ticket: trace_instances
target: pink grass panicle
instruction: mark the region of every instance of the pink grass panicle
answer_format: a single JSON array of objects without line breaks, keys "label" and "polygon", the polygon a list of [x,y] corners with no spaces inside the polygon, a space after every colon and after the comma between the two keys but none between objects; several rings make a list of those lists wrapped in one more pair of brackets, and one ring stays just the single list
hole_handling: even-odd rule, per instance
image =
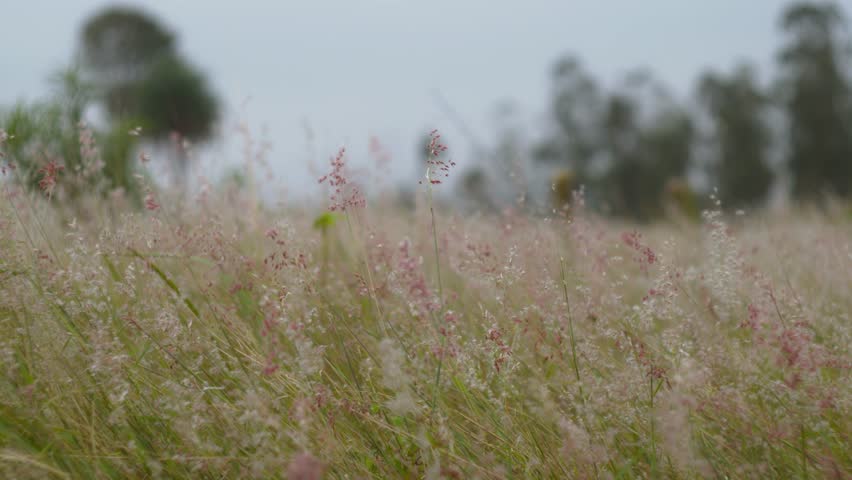
[{"label": "pink grass panicle", "polygon": [[[427,159],[427,169],[425,177],[426,181],[432,185],[442,184],[444,179],[448,178],[451,168],[457,166],[455,161],[442,159],[443,153],[447,151],[447,147],[440,142],[441,136],[436,128],[430,132],[430,142],[427,147],[428,158]],[[419,183],[423,183],[422,179]]]},{"label": "pink grass panicle", "polygon": [[152,193],[147,193],[144,199],[145,208],[150,211],[155,211],[160,208],[160,204],[156,200]]},{"label": "pink grass panicle", "polygon": [[57,181],[59,174],[66,168],[54,160],[52,160],[39,169],[37,173],[41,175],[38,185],[41,190],[46,193],[48,197],[52,197],[56,186],[57,186]]},{"label": "pink grass panicle", "polygon": [[322,184],[327,182],[331,189],[329,210],[345,212],[348,208],[366,207],[366,201],[364,196],[359,188],[351,182],[347,175],[346,168],[346,153],[345,148],[341,148],[336,156],[332,157],[330,161],[332,169],[331,172],[319,178],[318,183]]}]

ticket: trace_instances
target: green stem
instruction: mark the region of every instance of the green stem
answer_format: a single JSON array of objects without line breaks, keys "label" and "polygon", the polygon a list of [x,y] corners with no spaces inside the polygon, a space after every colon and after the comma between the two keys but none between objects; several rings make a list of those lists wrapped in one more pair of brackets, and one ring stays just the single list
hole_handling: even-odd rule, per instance
[{"label": "green stem", "polygon": [[571,350],[573,367],[580,391],[581,398],[584,398],[583,394],[581,378],[580,376],[576,351],[576,343],[573,326],[573,318],[570,307],[567,281],[564,264],[564,258],[560,257],[561,276],[563,288],[564,298],[566,304]]},{"label": "green stem", "polygon": [[803,478],[806,479],[808,478],[807,465],[806,439],[805,427],[803,423],[800,427],[800,436],[802,455],[802,466]]},{"label": "green stem", "polygon": [[650,425],[650,434],[653,458],[652,459],[652,474],[656,468],[657,453],[655,437],[654,407],[654,399],[655,395],[654,380],[653,376],[649,376],[649,387],[650,409],[649,417]]},{"label": "green stem", "polygon": [[[440,308],[439,312],[443,312],[443,291],[440,267],[439,249],[438,247],[436,221],[435,217],[431,182],[428,186],[428,200],[430,212],[432,229],[433,245],[435,257],[435,263],[438,287],[439,304]],[[437,395],[440,385],[441,376],[444,353],[444,348],[446,344],[446,336],[442,335],[439,327],[440,315],[435,323],[438,328],[438,334],[441,338],[441,346],[435,380],[435,386],[433,392],[432,404],[434,409],[437,404]],[[429,173],[427,169],[427,182],[429,179]]]},{"label": "green stem", "polygon": [[428,196],[430,211],[432,228],[433,244],[435,255],[435,263],[439,294],[439,301],[442,307],[443,305],[443,293],[440,266],[436,224],[432,196],[432,189],[430,185],[428,192]]}]

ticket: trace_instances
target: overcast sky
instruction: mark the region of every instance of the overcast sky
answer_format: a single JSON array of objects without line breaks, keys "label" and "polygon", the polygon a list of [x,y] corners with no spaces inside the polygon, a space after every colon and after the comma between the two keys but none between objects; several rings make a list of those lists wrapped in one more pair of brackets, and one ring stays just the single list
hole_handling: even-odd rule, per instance
[{"label": "overcast sky", "polygon": [[[315,131],[315,148],[322,161],[344,144],[359,163],[366,155],[368,138],[374,134],[386,144],[396,158],[395,173],[409,175],[415,140],[427,128],[441,128],[462,166],[469,161],[467,142],[430,92],[439,91],[484,140],[491,140],[495,104],[506,99],[515,102],[533,126],[545,116],[549,67],[561,53],[575,52],[604,83],[613,84],[624,72],[639,66],[649,67],[681,96],[687,95],[697,74],[706,67],[726,69],[747,58],[758,64],[763,80],[771,74],[774,53],[778,47],[777,16],[787,1],[769,0],[524,1],[512,0],[347,0],[273,1],[152,0],[125,4],[138,5],[154,14],[179,35],[179,48],[206,73],[229,109],[222,127],[229,132],[240,115],[258,133],[264,125],[274,149],[269,159],[278,179],[293,188],[308,183],[305,123]],[[39,97],[49,90],[44,78],[71,58],[82,21],[109,2],[96,0],[0,0],[0,104]],[[224,147],[219,156],[233,156],[233,147]],[[847,12],[852,11],[852,0],[841,1]]]}]

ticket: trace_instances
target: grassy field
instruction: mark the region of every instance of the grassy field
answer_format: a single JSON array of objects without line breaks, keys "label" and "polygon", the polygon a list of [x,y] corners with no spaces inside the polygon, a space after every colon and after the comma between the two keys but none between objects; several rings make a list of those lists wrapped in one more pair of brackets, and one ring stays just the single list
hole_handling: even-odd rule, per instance
[{"label": "grassy field", "polygon": [[576,204],[569,215],[548,218],[519,215],[463,216],[432,207],[425,184],[416,210],[402,211],[377,202],[364,204],[344,188],[332,200],[339,213],[313,209],[264,208],[239,191],[211,191],[176,208],[178,201],[151,190],[141,212],[110,201],[76,215],[6,181],[0,221],[0,478],[429,478],[848,478],[852,470],[850,350],[852,335],[852,221],[845,211],[725,216],[709,211],[699,223],[670,221],[642,228],[597,218]]}]

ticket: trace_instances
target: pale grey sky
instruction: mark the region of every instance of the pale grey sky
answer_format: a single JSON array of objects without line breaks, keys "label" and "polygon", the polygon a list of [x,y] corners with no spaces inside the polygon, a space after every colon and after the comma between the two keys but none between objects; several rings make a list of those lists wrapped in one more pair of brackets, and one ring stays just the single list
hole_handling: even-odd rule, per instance
[{"label": "pale grey sky", "polygon": [[[383,0],[240,1],[152,0],[122,3],[140,6],[158,16],[179,35],[180,50],[206,73],[229,109],[223,128],[230,130],[239,111],[256,132],[265,124],[274,149],[269,159],[278,179],[294,188],[315,178],[306,169],[305,121],[316,131],[316,150],[321,161],[345,144],[357,163],[366,156],[368,136],[377,135],[396,156],[395,173],[410,175],[414,141],[427,128],[441,128],[445,133],[462,167],[467,161],[468,144],[429,93],[438,88],[483,139],[491,140],[491,116],[498,101],[511,100],[520,106],[525,118],[538,122],[546,113],[550,65],[561,53],[574,52],[604,83],[614,83],[622,73],[639,66],[650,68],[680,95],[687,95],[697,74],[706,67],[725,69],[746,58],[758,64],[762,78],[769,76],[778,44],[777,17],[787,0],[705,0],[587,1],[433,0],[427,1]],[[108,0],[0,0],[0,105],[22,98],[33,99],[47,92],[46,76],[71,58],[80,24]],[[849,13],[852,0],[841,2]]]}]

